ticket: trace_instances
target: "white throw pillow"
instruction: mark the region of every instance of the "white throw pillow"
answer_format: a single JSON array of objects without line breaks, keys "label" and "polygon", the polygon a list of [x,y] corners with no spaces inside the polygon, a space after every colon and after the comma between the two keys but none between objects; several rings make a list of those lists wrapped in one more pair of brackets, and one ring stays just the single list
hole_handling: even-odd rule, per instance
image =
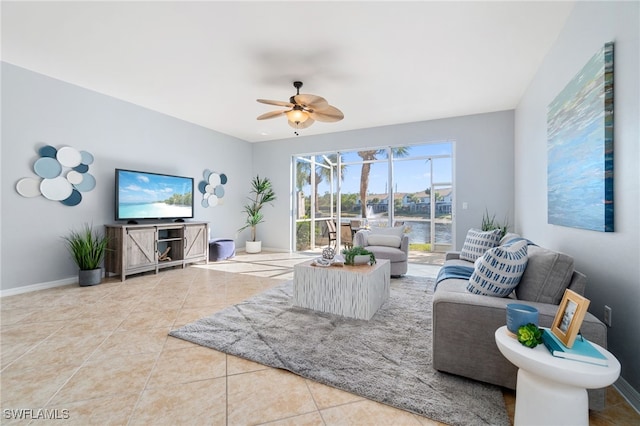
[{"label": "white throw pillow", "polygon": [[518,285],[527,265],[528,257],[527,241],[523,240],[507,246],[500,246],[487,250],[484,255],[478,258],[475,263],[474,271],[469,279],[467,287],[467,291],[476,294],[499,297],[505,297],[512,293],[513,289]]},{"label": "white throw pillow", "polygon": [[500,240],[501,230],[498,229],[489,231],[483,231],[474,229],[470,229],[467,234],[461,251],[459,257],[460,259],[475,262],[475,260],[484,254],[486,250],[490,249],[498,245]]},{"label": "white throw pillow", "polygon": [[371,229],[367,237],[367,245],[371,245],[395,247],[400,247],[400,246],[404,232],[404,225],[399,227],[389,227],[371,228]]},{"label": "white throw pillow", "polygon": [[396,247],[394,248],[400,247],[401,242],[401,238],[395,235],[374,234],[370,234],[367,239],[368,245],[373,246],[381,246]]}]

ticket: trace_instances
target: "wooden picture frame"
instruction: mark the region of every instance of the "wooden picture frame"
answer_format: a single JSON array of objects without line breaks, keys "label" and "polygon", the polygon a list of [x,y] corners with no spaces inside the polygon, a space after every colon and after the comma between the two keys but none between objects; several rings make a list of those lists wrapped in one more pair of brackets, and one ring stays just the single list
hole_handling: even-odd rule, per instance
[{"label": "wooden picture frame", "polygon": [[562,300],[551,327],[551,331],[567,348],[571,348],[575,340],[587,311],[590,301],[572,290],[566,289]]}]

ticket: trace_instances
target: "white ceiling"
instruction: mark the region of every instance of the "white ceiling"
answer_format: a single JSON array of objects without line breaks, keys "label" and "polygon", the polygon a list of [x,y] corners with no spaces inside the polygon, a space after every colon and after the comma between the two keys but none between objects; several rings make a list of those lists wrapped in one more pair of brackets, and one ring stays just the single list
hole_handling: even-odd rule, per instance
[{"label": "white ceiling", "polygon": [[295,137],[284,117],[257,122],[257,115],[280,108],[257,103],[256,98],[286,100],[295,93],[292,81],[304,81],[302,92],[321,95],[346,115],[340,123],[317,123],[298,133],[308,135],[502,110],[513,109],[563,26],[575,2],[455,2],[312,2],[299,0],[280,2],[70,2],[2,2],[2,60],[7,62],[252,142]]}]

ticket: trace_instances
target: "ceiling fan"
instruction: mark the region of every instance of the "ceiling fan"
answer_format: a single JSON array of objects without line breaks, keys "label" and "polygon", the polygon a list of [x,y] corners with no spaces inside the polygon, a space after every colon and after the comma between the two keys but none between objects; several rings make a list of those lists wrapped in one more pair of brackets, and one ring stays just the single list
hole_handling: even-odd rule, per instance
[{"label": "ceiling fan", "polygon": [[289,102],[260,99],[257,99],[257,102],[291,108],[287,110],[272,111],[265,113],[256,118],[259,120],[274,118],[283,115],[287,117],[289,125],[295,129],[304,129],[310,127],[315,121],[326,122],[336,122],[344,119],[344,114],[337,108],[328,104],[327,100],[322,97],[316,95],[299,93],[303,83],[296,80],[293,84],[297,91],[296,95],[290,97]]}]

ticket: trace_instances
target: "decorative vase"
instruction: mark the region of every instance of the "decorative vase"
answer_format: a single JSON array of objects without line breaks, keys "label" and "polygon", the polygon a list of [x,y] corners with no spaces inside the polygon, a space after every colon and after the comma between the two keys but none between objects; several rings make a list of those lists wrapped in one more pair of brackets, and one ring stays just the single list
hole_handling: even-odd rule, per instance
[{"label": "decorative vase", "polygon": [[79,286],[91,286],[96,285],[101,283],[102,277],[102,267],[97,269],[89,270],[80,270],[78,276],[78,280]]},{"label": "decorative vase", "polygon": [[256,253],[260,253],[261,251],[261,241],[246,241],[246,244],[245,249],[246,253],[252,253],[250,254]]},{"label": "decorative vase", "polygon": [[534,307],[522,304],[507,304],[506,315],[507,329],[511,332],[517,335],[519,327],[531,323],[538,326],[538,310]]}]

